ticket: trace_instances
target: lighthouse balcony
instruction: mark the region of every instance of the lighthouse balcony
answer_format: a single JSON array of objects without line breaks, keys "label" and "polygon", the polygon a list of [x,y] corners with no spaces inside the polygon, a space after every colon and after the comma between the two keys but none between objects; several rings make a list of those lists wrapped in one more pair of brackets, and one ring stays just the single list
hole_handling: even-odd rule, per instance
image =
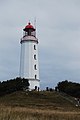
[{"label": "lighthouse balcony", "polygon": [[21,39],[20,43],[24,42],[29,41],[37,42],[38,44],[38,39],[33,36],[25,36],[22,38]]}]

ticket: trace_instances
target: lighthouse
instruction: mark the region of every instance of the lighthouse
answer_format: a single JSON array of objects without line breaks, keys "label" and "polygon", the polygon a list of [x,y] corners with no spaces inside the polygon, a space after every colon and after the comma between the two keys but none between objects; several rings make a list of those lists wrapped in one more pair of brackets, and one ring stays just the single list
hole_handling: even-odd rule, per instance
[{"label": "lighthouse", "polygon": [[23,30],[23,38],[22,36],[20,43],[21,43],[21,47],[20,62],[20,77],[23,78],[28,79],[30,85],[29,86],[29,90],[37,89],[37,91],[40,87],[39,72],[38,56],[38,39],[36,37],[36,28],[29,22],[25,27]]}]

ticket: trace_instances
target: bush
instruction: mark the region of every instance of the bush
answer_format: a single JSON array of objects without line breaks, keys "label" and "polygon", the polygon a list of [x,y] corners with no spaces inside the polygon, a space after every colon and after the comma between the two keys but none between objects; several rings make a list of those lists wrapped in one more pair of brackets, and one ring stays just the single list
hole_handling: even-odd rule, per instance
[{"label": "bush", "polygon": [[60,92],[64,92],[74,97],[80,98],[80,84],[78,83],[74,83],[67,80],[64,81],[60,82],[59,82],[55,88],[56,89],[57,88]]},{"label": "bush", "polygon": [[6,81],[0,82],[0,95],[3,95],[17,91],[23,90],[24,89],[28,89],[29,85],[29,84],[28,80],[23,78],[24,79],[20,78],[17,77],[16,79],[11,79]]}]

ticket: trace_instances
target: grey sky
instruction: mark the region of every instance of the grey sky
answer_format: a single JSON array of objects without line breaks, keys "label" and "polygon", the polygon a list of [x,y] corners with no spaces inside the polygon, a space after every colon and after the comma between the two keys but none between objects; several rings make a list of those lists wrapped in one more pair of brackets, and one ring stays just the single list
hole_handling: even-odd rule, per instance
[{"label": "grey sky", "polygon": [[19,71],[20,51],[20,39],[22,36],[22,30],[25,26],[29,20],[34,24],[34,20],[35,16],[37,20],[36,22],[37,30],[37,36],[39,40],[39,44],[40,74],[41,84],[42,88],[46,86],[50,86],[51,87],[55,86],[57,82],[61,81],[66,79],[74,81],[79,82],[80,78],[80,0],[0,0],[0,80],[4,80],[13,78],[18,76],[19,75]]}]

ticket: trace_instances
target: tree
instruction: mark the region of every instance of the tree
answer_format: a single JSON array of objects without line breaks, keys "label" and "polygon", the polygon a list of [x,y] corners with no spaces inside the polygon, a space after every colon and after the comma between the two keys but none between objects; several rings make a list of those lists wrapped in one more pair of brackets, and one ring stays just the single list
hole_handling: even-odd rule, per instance
[{"label": "tree", "polygon": [[24,89],[28,89],[29,85],[29,84],[28,80],[23,78],[24,79],[20,78],[17,77],[16,79],[12,79],[5,81],[1,82],[3,83],[0,82],[0,95],[3,95],[17,91],[23,90]]},{"label": "tree", "polygon": [[55,88],[56,90],[56,88],[60,91],[58,92],[63,92],[68,94],[74,97],[76,97],[80,98],[80,84],[78,83],[74,83],[67,80],[61,82],[59,82]]}]

